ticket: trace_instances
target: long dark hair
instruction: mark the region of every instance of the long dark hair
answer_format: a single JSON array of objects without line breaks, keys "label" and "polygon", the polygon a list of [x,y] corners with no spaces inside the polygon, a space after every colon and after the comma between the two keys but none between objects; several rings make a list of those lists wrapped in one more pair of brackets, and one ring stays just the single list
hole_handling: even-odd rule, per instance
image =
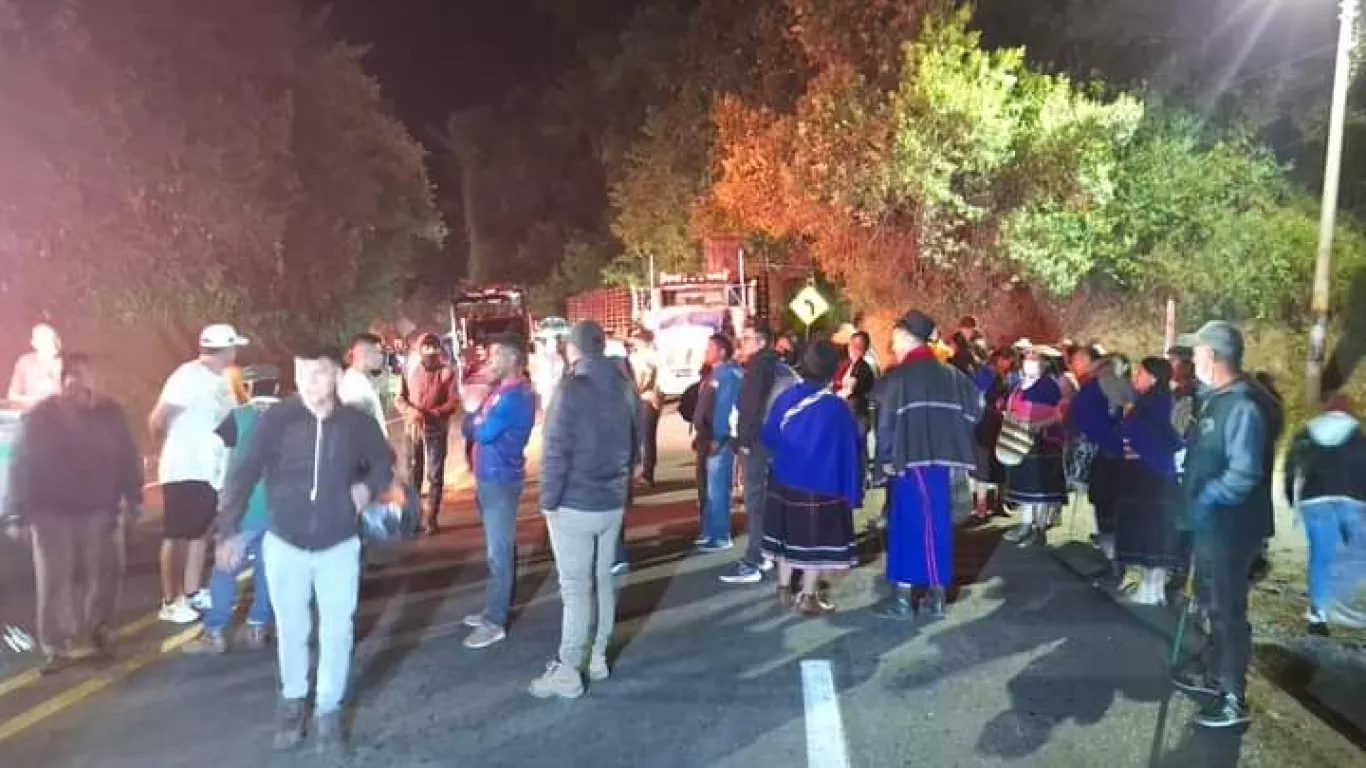
[{"label": "long dark hair", "polygon": [[1173,372],[1170,362],[1163,357],[1151,356],[1143,359],[1139,365],[1154,378],[1155,382],[1152,392],[1163,392],[1170,391]]}]

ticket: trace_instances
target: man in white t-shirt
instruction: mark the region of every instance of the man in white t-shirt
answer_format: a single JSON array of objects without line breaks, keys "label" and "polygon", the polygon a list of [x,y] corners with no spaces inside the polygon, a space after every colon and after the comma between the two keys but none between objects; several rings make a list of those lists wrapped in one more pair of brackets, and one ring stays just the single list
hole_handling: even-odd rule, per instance
[{"label": "man in white t-shirt", "polygon": [[356,406],[375,418],[384,434],[388,435],[384,408],[373,379],[384,367],[383,341],[376,334],[362,333],[353,337],[349,346],[347,356],[348,367],[342,376],[338,389],[338,399],[344,404]]},{"label": "man in white t-shirt", "polygon": [[61,341],[56,331],[48,324],[39,324],[32,329],[31,346],[33,351],[22,356],[16,362],[8,391],[8,399],[20,408],[26,411],[42,400],[61,391]]},{"label": "man in white t-shirt", "polygon": [[[207,537],[217,513],[218,497],[226,467],[226,449],[216,430],[235,405],[223,370],[234,363],[238,348],[249,343],[230,325],[218,324],[205,327],[199,339],[199,357],[178,367],[167,380],[148,421],[153,437],[164,437],[157,476],[163,493],[163,538],[160,560],[163,601],[159,616],[160,620],[183,624],[196,621],[209,604],[207,590],[201,588],[207,553]],[[183,556],[183,571],[175,566]]]}]

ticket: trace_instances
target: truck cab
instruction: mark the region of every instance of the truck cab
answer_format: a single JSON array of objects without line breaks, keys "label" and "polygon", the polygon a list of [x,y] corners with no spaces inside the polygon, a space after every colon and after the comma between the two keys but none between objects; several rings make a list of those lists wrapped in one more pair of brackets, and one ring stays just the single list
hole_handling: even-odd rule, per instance
[{"label": "truck cab", "polygon": [[732,279],[728,271],[702,275],[661,275],[652,297],[651,306],[644,314],[641,324],[654,332],[659,364],[659,383],[661,394],[667,397],[678,397],[699,379],[708,339],[716,333],[736,334],[756,308],[753,285],[743,285]]},{"label": "truck cab", "polygon": [[522,287],[509,284],[493,284],[482,286],[464,286],[455,293],[451,305],[451,330],[446,338],[453,363],[457,364],[462,380],[477,376],[486,359],[487,345],[494,339],[505,334],[514,334],[527,341],[531,335],[531,318],[525,302],[526,294]]}]

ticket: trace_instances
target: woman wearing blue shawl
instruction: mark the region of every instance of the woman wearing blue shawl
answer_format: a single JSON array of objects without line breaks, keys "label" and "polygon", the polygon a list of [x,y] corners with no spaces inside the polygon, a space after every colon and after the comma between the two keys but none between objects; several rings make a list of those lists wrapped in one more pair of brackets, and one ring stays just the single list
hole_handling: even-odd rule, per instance
[{"label": "woman wearing blue shawl", "polygon": [[791,586],[794,570],[801,573],[801,587],[794,603],[807,616],[831,611],[835,607],[820,596],[817,585],[823,572],[847,570],[857,563],[852,510],[862,505],[864,470],[860,446],[861,430],[849,406],[829,386],[841,358],[833,344],[820,339],[809,346],[802,359],[803,381],[790,387],[774,401],[760,436],[773,458],[764,523],[763,551],[779,563],[778,599],[785,608],[794,604]]},{"label": "woman wearing blue shawl", "polygon": [[1123,565],[1143,570],[1132,602],[1149,605],[1164,604],[1167,573],[1179,566],[1180,542],[1177,526],[1180,501],[1175,456],[1183,444],[1172,423],[1174,401],[1170,386],[1172,368],[1163,358],[1149,357],[1136,367],[1133,377],[1136,400],[1125,407],[1120,432],[1123,442],[1124,458],[1118,477],[1116,508],[1116,560]]}]

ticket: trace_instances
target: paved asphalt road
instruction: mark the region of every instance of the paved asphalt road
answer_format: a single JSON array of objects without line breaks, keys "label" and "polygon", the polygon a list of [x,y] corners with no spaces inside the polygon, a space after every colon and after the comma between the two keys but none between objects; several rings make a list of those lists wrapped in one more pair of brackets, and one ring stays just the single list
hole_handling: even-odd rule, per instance
[{"label": "paved asphalt road", "polygon": [[[467,491],[458,493],[449,531],[418,544],[398,565],[368,576],[363,588],[352,690],[353,765],[365,766],[813,766],[1234,766],[1348,765],[1361,755],[1326,749],[1305,714],[1273,693],[1256,702],[1262,718],[1246,735],[1200,733],[1186,726],[1196,705],[1169,690],[1164,673],[1165,642],[1042,550],[1021,550],[999,543],[1003,527],[960,533],[957,562],[961,590],[947,620],[937,624],[885,623],[865,610],[877,590],[879,565],[866,566],[834,585],[838,612],[814,621],[778,609],[771,586],[725,587],[715,579],[736,553],[699,556],[690,552],[697,525],[688,464],[675,436],[661,487],[638,498],[629,518],[633,572],[623,581],[612,678],[576,701],[537,701],[524,689],[557,647],[560,607],[544,529],[529,492],[521,512],[517,604],[508,641],[479,652],[462,648],[461,616],[479,608],[485,579],[481,539]],[[244,653],[212,658],[186,657],[175,650],[188,631],[142,620],[155,604],[155,571],[148,540],[135,544],[126,620],[134,623],[115,665],[36,680],[12,657],[0,683],[0,767],[307,766],[323,764],[306,753],[275,755],[268,750],[276,684],[273,655]],[[24,603],[15,593],[23,552],[3,553],[5,621]]]}]

